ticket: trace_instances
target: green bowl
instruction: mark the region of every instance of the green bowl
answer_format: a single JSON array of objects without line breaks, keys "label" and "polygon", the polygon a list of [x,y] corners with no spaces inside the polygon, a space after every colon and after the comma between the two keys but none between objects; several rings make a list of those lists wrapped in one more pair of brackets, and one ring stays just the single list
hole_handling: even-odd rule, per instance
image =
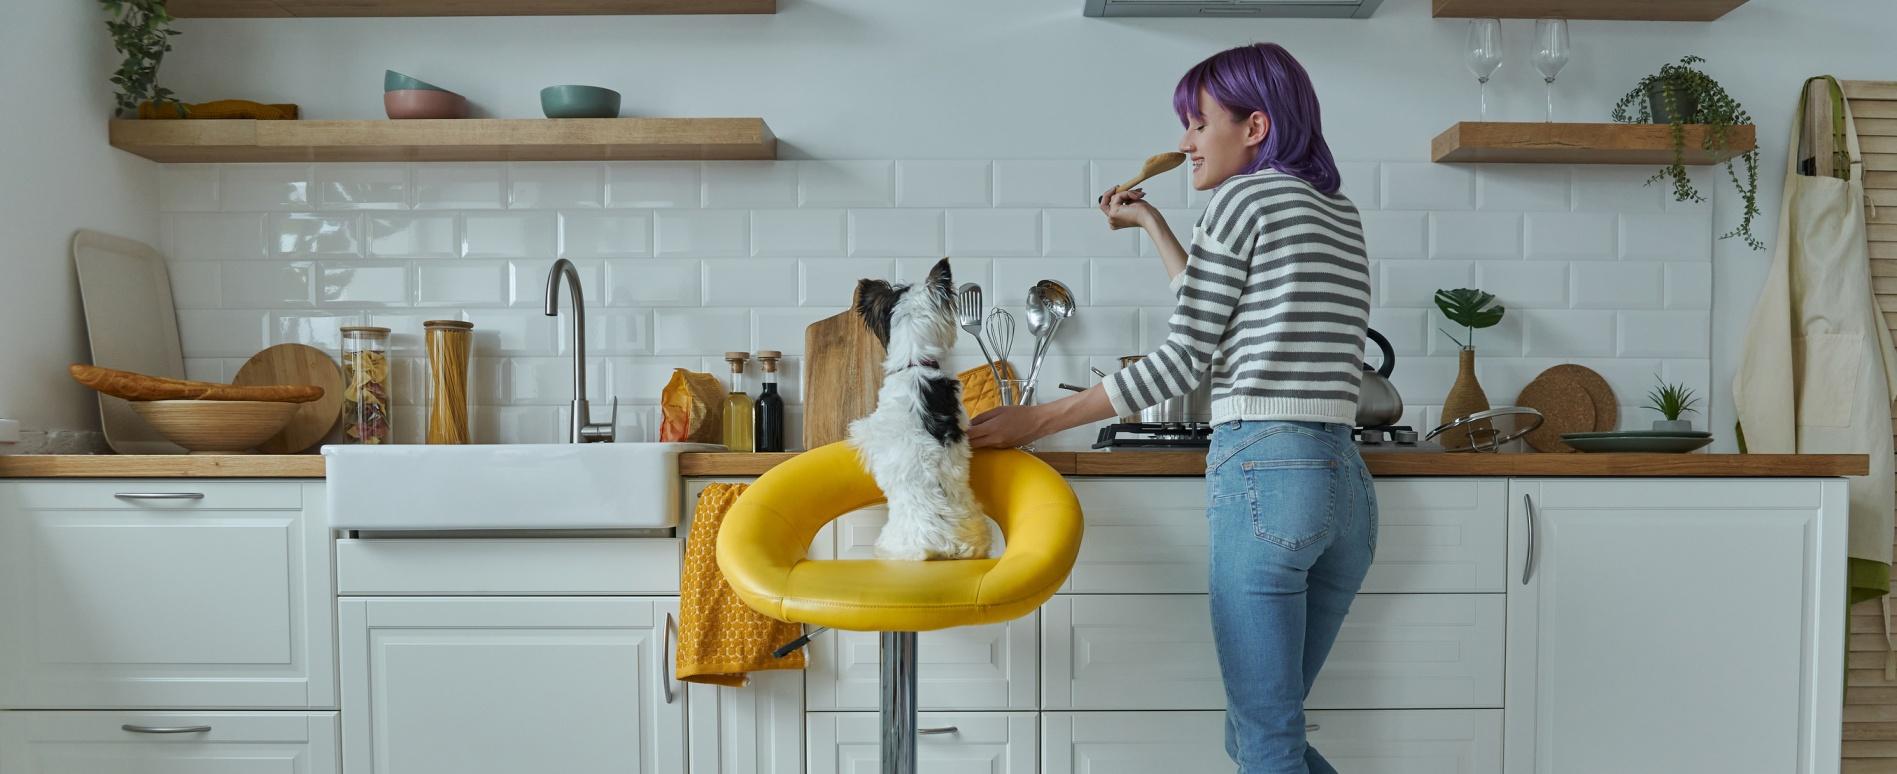
[{"label": "green bowl", "polygon": [[614,118],[619,116],[621,96],[618,92],[601,87],[581,85],[557,85],[544,88],[540,91],[543,113],[549,118]]},{"label": "green bowl", "polygon": [[392,91],[409,90],[450,91],[443,88],[392,70],[385,70],[384,86],[385,92]]}]

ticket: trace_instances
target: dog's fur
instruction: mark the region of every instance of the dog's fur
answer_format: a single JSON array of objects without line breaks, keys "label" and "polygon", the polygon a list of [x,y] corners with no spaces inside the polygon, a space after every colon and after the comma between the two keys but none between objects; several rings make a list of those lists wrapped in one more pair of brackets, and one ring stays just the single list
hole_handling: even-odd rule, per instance
[{"label": "dog's fur", "polygon": [[990,526],[969,486],[971,450],[966,437],[968,422],[960,401],[960,382],[939,365],[953,344],[958,330],[953,310],[954,289],[948,259],[941,260],[920,285],[894,285],[881,280],[863,279],[858,284],[855,310],[886,348],[885,375],[874,412],[851,423],[849,439],[887,498],[889,518],[875,545],[877,557],[898,560],[981,558],[989,555]]}]

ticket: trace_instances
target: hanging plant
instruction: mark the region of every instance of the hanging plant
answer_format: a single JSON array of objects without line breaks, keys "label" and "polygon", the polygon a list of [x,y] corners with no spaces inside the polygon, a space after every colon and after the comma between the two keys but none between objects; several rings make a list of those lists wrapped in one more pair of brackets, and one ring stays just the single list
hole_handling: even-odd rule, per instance
[{"label": "hanging plant", "polygon": [[[1659,73],[1645,77],[1615,104],[1611,117],[1618,123],[1665,123],[1671,126],[1673,162],[1648,179],[1648,184],[1663,180],[1672,181],[1675,201],[1705,201],[1689,179],[1684,162],[1686,124],[1703,124],[1709,126],[1702,147],[1710,151],[1725,150],[1731,127],[1753,124],[1748,112],[1717,81],[1693,66],[1706,60],[1690,54],[1675,64],[1662,65]],[[1720,238],[1741,237],[1755,251],[1765,246],[1752,232],[1752,223],[1757,215],[1758,155],[1756,147],[1724,163],[1730,179],[1744,201],[1744,211],[1740,225]],[[1743,162],[1746,174],[1743,182],[1735,168],[1735,160]]]},{"label": "hanging plant", "polygon": [[156,75],[164,54],[172,49],[170,38],[180,33],[170,28],[172,19],[166,8],[166,0],[99,0],[110,16],[106,22],[115,46],[124,59],[110,81],[117,86],[116,109],[120,116],[136,116],[141,102],[173,106],[182,117],[185,113],[184,105],[175,100],[171,91],[157,84]]}]

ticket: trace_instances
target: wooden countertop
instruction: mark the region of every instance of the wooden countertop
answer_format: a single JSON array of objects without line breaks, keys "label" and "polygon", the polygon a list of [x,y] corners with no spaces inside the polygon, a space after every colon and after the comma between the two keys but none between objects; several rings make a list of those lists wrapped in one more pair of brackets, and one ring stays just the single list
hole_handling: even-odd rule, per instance
[{"label": "wooden countertop", "polygon": [[[1714,477],[1824,477],[1868,475],[1868,458],[1862,455],[1623,454],[1457,454],[1417,452],[1365,452],[1373,476]],[[322,478],[325,463],[320,455],[0,455],[0,478]],[[1140,451],[1136,452],[1046,452],[1036,454],[1063,474],[1082,476],[1198,476],[1204,473],[1204,454],[1195,452]],[[680,456],[680,475],[691,477],[743,477],[761,474],[794,454],[691,453]]]}]

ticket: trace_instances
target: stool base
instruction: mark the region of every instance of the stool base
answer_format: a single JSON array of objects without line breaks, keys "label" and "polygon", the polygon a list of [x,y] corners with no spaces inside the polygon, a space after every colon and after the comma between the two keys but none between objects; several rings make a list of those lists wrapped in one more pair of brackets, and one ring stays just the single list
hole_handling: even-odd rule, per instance
[{"label": "stool base", "polygon": [[916,749],[918,720],[917,713],[917,634],[913,632],[882,632],[880,636],[881,696],[880,718],[882,735],[881,754],[881,774],[915,774],[917,765]]}]

